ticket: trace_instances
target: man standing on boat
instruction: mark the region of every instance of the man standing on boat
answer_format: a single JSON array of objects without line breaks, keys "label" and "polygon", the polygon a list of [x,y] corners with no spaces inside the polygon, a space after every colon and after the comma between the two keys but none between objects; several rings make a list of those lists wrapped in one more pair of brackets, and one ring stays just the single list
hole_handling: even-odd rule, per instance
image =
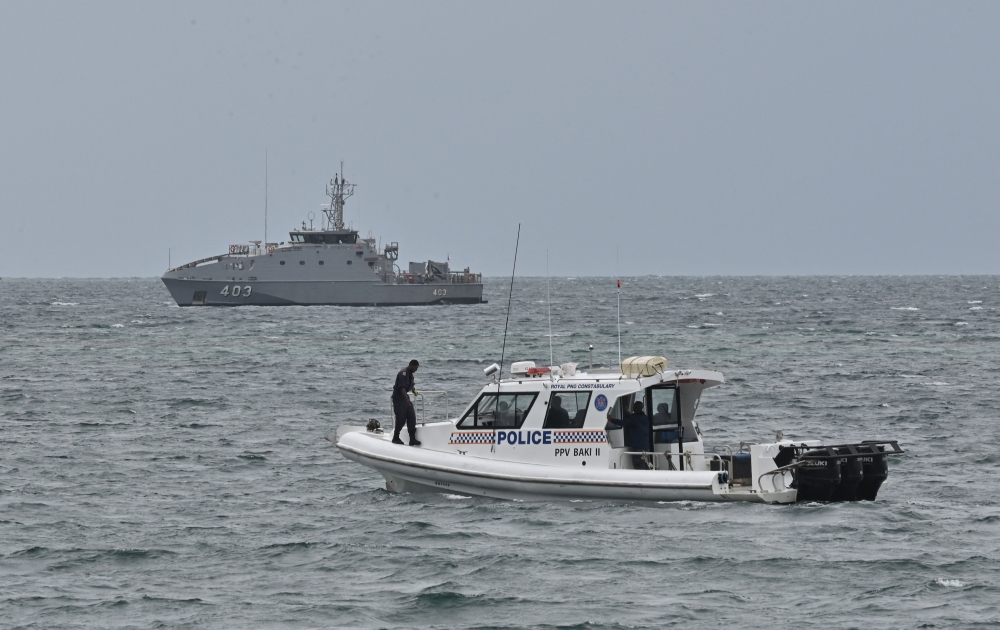
[{"label": "man standing on boat", "polygon": [[392,395],[392,404],[395,418],[393,444],[403,444],[400,435],[404,422],[409,434],[409,446],[418,446],[422,443],[416,440],[416,417],[412,402],[408,396],[409,392],[417,393],[414,386],[414,374],[420,365],[416,359],[409,361],[409,365],[397,374]]},{"label": "man standing on boat", "polygon": [[[643,411],[644,407],[642,401],[634,401],[631,414],[627,409],[623,409],[623,419],[612,418],[612,412],[608,411],[607,420],[613,424],[624,427],[624,444],[630,451],[644,453],[651,451],[649,438],[650,428],[649,419]],[[637,470],[650,470],[645,454],[632,454],[633,468]]]}]

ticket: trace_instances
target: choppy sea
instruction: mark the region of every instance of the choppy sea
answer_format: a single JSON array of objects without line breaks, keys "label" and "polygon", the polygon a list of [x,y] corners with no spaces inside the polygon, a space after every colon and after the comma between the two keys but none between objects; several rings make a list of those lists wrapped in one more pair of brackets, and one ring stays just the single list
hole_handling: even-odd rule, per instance
[{"label": "choppy sea", "polygon": [[[387,308],[301,307],[177,308],[158,279],[0,280],[0,628],[399,628],[962,627],[1000,625],[1000,277],[625,278],[621,295],[622,354],[665,354],[672,366],[718,368],[728,381],[703,395],[698,417],[709,447],[785,436],[834,440],[897,439],[908,453],[891,460],[890,476],[876,502],[777,506],[742,504],[564,502],[524,503],[455,496],[389,494],[377,473],[345,460],[325,437],[342,424],[388,417],[392,376],[411,358],[419,358],[418,388],[448,391],[453,414],[485,384],[482,368],[500,359],[509,278],[488,279],[485,305]],[[559,277],[550,281],[554,361],[589,363],[589,343],[599,364],[618,360],[615,280]],[[549,361],[546,280],[516,279],[505,360]]]}]

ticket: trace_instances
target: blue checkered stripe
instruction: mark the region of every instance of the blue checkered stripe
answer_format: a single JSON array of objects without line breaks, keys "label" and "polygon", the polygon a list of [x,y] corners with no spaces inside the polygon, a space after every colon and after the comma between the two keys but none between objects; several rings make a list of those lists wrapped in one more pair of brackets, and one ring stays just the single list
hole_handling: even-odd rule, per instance
[{"label": "blue checkered stripe", "polygon": [[606,433],[602,430],[574,430],[572,431],[554,431],[552,438],[552,443],[557,444],[583,443],[586,444],[601,444],[606,443]]},{"label": "blue checkered stripe", "polygon": [[472,432],[455,432],[451,433],[450,444],[484,444],[488,445],[493,443],[493,431],[480,432],[474,431]]}]

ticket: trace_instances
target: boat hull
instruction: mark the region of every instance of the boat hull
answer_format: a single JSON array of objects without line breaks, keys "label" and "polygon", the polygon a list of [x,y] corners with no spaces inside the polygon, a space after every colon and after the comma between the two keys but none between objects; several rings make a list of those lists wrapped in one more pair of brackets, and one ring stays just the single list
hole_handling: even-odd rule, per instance
[{"label": "boat hull", "polygon": [[346,458],[376,470],[385,478],[387,490],[398,492],[429,492],[448,493],[504,499],[537,501],[575,499],[627,501],[702,501],[719,502],[736,500],[764,502],[759,495],[746,493],[739,496],[727,494],[718,473],[695,471],[650,471],[574,468],[505,461],[392,444],[388,440],[359,431],[350,431],[336,436],[337,446]]},{"label": "boat hull", "polygon": [[[458,284],[387,284],[380,281],[321,281],[233,281],[169,278],[161,278],[173,298],[179,306],[225,306],[332,305],[355,306],[391,306],[482,303],[483,285],[478,283]],[[233,286],[239,286],[238,294],[234,295]]]}]

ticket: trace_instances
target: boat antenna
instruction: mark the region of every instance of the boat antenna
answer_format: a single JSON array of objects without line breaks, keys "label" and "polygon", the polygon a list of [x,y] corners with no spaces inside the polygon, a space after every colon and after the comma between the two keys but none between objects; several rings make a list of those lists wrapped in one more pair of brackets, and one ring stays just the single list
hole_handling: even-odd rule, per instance
[{"label": "boat antenna", "polygon": [[498,394],[499,392],[499,381],[502,376],[503,363],[505,355],[505,346],[511,307],[511,303],[514,280],[516,269],[516,261],[519,244],[520,224],[519,222],[518,227],[513,267],[510,285],[510,291],[508,299],[508,308],[506,317],[501,356],[500,371],[498,375]]},{"label": "boat antenna", "polygon": [[[505,346],[510,314],[513,287],[516,268],[516,262],[519,245],[519,237],[521,224],[519,222],[518,227],[513,267],[510,285],[510,291],[508,299],[508,307],[503,338],[500,368],[497,377],[497,410],[499,403],[500,387],[500,383],[502,379],[502,372],[505,356]],[[491,445],[491,452],[495,452],[497,424],[495,414],[493,425],[493,437]]]},{"label": "boat antenna", "polygon": [[620,313],[620,296],[621,282],[619,273],[618,254],[618,247],[616,244],[616,275],[618,275],[617,284],[617,318],[618,340],[618,358],[619,366],[621,363],[621,336]]},{"label": "boat antenna", "polygon": [[550,350],[550,360],[549,364],[550,366],[554,365],[553,352],[553,343],[551,319],[551,301],[550,296],[549,263],[549,251],[546,249],[546,281],[547,299],[546,301],[548,309],[548,331]]}]

